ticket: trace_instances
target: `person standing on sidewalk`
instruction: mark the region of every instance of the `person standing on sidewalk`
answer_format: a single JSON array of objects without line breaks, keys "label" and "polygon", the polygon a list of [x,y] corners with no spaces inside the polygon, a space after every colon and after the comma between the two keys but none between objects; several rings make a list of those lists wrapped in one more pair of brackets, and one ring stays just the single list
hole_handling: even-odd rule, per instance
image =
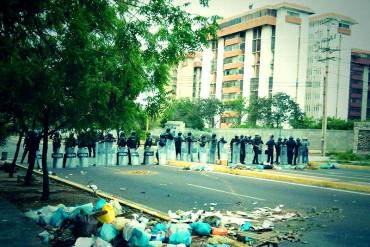
[{"label": "person standing on sidewalk", "polygon": [[280,163],[279,158],[280,158],[281,150],[282,143],[282,139],[283,138],[279,137],[275,145],[276,157],[275,163],[278,164]]},{"label": "person standing on sidewalk", "polygon": [[267,163],[271,163],[269,164],[273,165],[274,159],[274,154],[273,156],[274,148],[275,144],[274,137],[275,136],[271,135],[269,140],[266,142],[267,148],[266,153],[267,151]]},{"label": "person standing on sidewalk", "polygon": [[240,162],[241,164],[245,164],[245,158],[246,154],[245,152],[246,144],[247,140],[245,136],[244,138],[244,135],[241,135],[240,138]]},{"label": "person standing on sidewalk", "polygon": [[303,138],[305,139],[302,139],[302,162],[303,164],[307,164],[308,162],[308,157],[309,149],[308,151],[309,142],[307,138]]},{"label": "person standing on sidewalk", "polygon": [[129,165],[131,165],[131,153],[130,149],[134,149],[135,150],[140,146],[140,142],[137,137],[135,131],[132,131],[130,136],[127,141],[128,152],[129,160]]},{"label": "person standing on sidewalk", "polygon": [[145,142],[144,145],[144,149],[143,160],[142,165],[146,164],[145,163],[145,152],[150,151],[151,147],[153,144],[153,140],[151,136],[151,133],[147,133],[147,137]]},{"label": "person standing on sidewalk", "polygon": [[287,150],[287,154],[288,164],[291,165],[292,165],[293,161],[293,157],[295,148],[296,147],[296,143],[293,138],[292,135],[290,138],[289,136],[289,140],[286,142]]},{"label": "person standing on sidewalk", "polygon": [[175,137],[175,145],[176,157],[177,159],[180,155],[181,158],[181,149],[182,143],[184,140],[182,136],[182,134],[183,133],[179,132],[177,137]]}]

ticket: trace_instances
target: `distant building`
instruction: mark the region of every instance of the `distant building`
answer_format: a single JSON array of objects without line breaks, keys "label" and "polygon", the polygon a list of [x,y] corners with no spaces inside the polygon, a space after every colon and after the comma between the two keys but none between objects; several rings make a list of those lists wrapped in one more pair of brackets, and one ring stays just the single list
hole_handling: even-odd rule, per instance
[{"label": "distant building", "polygon": [[[210,47],[203,52],[203,68],[201,92],[201,98],[214,97],[224,101],[234,100],[241,96],[248,99],[253,96],[260,97],[268,97],[277,92],[285,92],[291,96],[299,102],[303,103],[304,94],[296,88],[304,86],[306,78],[306,70],[308,46],[306,41],[308,38],[309,16],[314,13],[310,8],[294,4],[283,3],[258,8],[236,16],[222,20],[219,24],[220,28],[217,41],[213,41]],[[216,122],[219,127],[228,127],[235,123],[237,116],[236,112],[226,111]]]},{"label": "distant building", "polygon": [[348,115],[348,118],[354,120],[370,120],[370,75],[369,71],[370,63],[370,51],[356,49],[352,49],[351,56],[351,65],[349,87]]},{"label": "distant building", "polygon": [[327,40],[329,40],[329,48],[338,50],[327,55],[334,59],[329,60],[328,88],[327,93],[327,112],[328,116],[344,119],[348,119],[348,110],[349,88],[348,79],[350,75],[351,49],[350,41],[348,38],[351,34],[351,26],[358,23],[351,18],[334,13],[328,13],[310,17],[310,25],[308,41],[309,47],[308,56],[307,79],[306,85],[303,89],[305,92],[305,97],[304,110],[307,115],[317,119],[322,117],[323,111],[323,90],[326,64],[324,59],[326,58],[325,48],[327,47]]},{"label": "distant building", "polygon": [[174,98],[178,99],[183,98],[196,99],[200,97],[200,89],[202,68],[201,60],[202,62],[201,53],[197,52],[199,53],[189,55],[175,67],[170,71],[170,80],[166,90],[171,92]]}]

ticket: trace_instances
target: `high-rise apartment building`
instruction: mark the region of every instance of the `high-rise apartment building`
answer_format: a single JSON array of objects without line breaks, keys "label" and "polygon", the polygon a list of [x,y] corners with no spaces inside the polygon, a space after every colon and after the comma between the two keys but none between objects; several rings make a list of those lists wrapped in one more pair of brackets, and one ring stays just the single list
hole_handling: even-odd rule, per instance
[{"label": "high-rise apartment building", "polygon": [[201,75],[202,73],[202,53],[198,52],[194,54],[190,54],[182,61],[175,67],[171,69],[170,74],[170,79],[167,87],[167,91],[172,92],[172,94],[176,99],[185,98],[193,99],[200,98]]},{"label": "high-rise apartment building", "polygon": [[[270,5],[249,11],[240,15],[222,20],[216,41],[212,41],[212,45],[203,52],[203,72],[201,91],[201,97],[215,97],[223,101],[234,100],[241,96],[248,99],[253,96],[266,97],[278,92],[285,92],[302,104],[304,96],[299,88],[303,88],[306,80],[307,57],[308,43],[307,45],[309,22],[308,17],[314,13],[311,9],[295,4],[284,3],[275,5]],[[226,111],[217,122],[220,127],[226,127],[231,125],[235,122],[236,112]]]},{"label": "high-rise apartment building", "polygon": [[349,119],[356,120],[362,120],[362,121],[370,119],[370,61],[370,51],[356,49],[352,49],[351,56],[351,64],[349,86],[348,116]]},{"label": "high-rise apartment building", "polygon": [[[305,99],[304,110],[308,116],[311,116],[317,119],[323,116],[323,90],[326,67],[326,61],[328,57],[328,60],[327,97],[327,115],[333,117],[344,119],[348,119],[348,110],[349,88],[348,79],[350,75],[351,49],[350,39],[348,38],[351,34],[351,26],[358,22],[349,17],[333,13],[328,13],[310,17],[310,24],[308,41],[309,47],[308,56],[307,79],[305,90]],[[327,48],[331,50],[326,54]]]}]

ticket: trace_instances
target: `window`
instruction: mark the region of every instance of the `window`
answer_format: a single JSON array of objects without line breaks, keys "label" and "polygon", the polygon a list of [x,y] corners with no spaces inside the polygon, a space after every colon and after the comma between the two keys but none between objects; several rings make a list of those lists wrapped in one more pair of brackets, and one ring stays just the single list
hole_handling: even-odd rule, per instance
[{"label": "window", "polygon": [[229,93],[225,94],[222,94],[222,99],[229,100],[234,100],[238,98],[240,94],[241,93]]},{"label": "window", "polygon": [[250,95],[253,96],[258,96],[258,89],[259,79],[257,78],[251,78],[250,85]]},{"label": "window", "polygon": [[299,13],[291,11],[287,11],[288,16],[297,17],[301,16],[299,14]]},{"label": "window", "polygon": [[230,51],[239,50],[240,48],[240,44],[232,44],[234,45],[225,46],[224,50],[226,51]]},{"label": "window", "polygon": [[244,69],[242,68],[236,68],[232,69],[224,70],[224,74],[225,76],[238,74],[242,74],[244,73]]},{"label": "window", "polygon": [[276,29],[274,25],[272,28],[271,44],[271,49],[273,53],[275,50],[275,41]]},{"label": "window", "polygon": [[223,81],[222,88],[237,87],[242,87],[243,81],[241,80],[231,80],[233,81],[228,81],[224,82]]},{"label": "window", "polygon": [[224,59],[224,64],[234,63],[243,62],[244,62],[244,55],[242,55],[238,56],[228,57]]},{"label": "window", "polygon": [[350,25],[349,24],[341,23],[340,21],[339,26],[339,28],[350,29]]},{"label": "window", "polygon": [[211,46],[212,50],[216,50],[218,46],[218,44],[217,40],[212,40],[211,42]]},{"label": "window", "polygon": [[273,77],[269,77],[269,97],[272,97],[273,81]]}]

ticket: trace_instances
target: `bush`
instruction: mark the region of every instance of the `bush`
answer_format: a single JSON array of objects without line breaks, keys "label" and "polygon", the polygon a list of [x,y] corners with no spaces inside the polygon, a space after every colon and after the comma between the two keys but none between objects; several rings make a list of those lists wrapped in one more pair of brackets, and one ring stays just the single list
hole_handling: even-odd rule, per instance
[{"label": "bush", "polygon": [[336,160],[341,161],[369,161],[370,159],[370,154],[356,154],[351,151],[347,151],[349,152],[334,152],[328,153],[329,157]]}]

